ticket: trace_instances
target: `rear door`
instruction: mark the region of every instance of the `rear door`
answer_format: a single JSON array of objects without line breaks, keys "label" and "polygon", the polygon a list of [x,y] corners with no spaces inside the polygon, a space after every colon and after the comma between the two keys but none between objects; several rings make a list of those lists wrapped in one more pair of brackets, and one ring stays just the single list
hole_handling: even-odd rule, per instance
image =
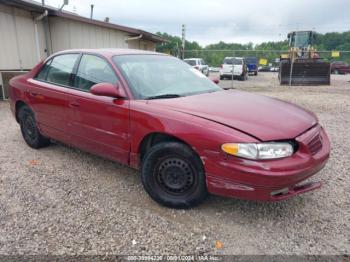
[{"label": "rear door", "polygon": [[54,139],[65,142],[69,141],[69,136],[66,132],[67,117],[66,116],[68,104],[67,90],[70,86],[73,74],[73,70],[78,60],[80,54],[76,53],[57,55],[45,63],[45,64],[36,76],[28,81],[29,86],[28,99],[36,115],[36,119],[39,127],[42,133],[47,136]]},{"label": "rear door", "polygon": [[201,59],[201,63],[203,68],[202,72],[206,75],[208,75],[209,71],[209,67],[203,59]]},{"label": "rear door", "polygon": [[232,58],[225,58],[223,64],[222,70],[223,74],[230,75],[228,74],[232,74]]},{"label": "rear door", "polygon": [[68,131],[72,137],[72,144],[84,150],[127,164],[129,159],[129,149],[130,145],[129,134],[129,99],[117,99],[109,97],[96,96],[90,93],[90,89],[94,84],[106,82],[114,84],[118,84],[119,80],[112,66],[102,57],[91,54],[83,54],[81,58],[74,77],[74,84],[69,95],[69,103],[67,115],[68,121]]}]

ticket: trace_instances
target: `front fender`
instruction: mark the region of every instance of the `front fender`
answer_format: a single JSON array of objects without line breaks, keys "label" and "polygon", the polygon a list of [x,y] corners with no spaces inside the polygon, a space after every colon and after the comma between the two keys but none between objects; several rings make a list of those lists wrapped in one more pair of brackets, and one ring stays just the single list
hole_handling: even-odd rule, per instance
[{"label": "front fender", "polygon": [[190,145],[202,160],[205,166],[205,160],[213,155],[222,154],[221,145],[230,142],[258,142],[255,138],[231,128],[212,121],[189,114],[168,109],[160,109],[151,104],[146,101],[131,101],[130,106],[131,154],[132,157],[131,166],[138,167],[139,151],[140,145],[145,137],[153,133],[163,133],[174,137]]}]

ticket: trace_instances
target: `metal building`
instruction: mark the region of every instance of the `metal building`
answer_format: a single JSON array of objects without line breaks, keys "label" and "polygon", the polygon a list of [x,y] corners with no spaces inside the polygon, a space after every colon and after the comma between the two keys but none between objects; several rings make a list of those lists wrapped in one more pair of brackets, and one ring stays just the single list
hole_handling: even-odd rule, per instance
[{"label": "metal building", "polygon": [[[6,85],[2,79],[3,78],[9,79],[8,75],[20,70],[29,70],[42,59],[55,52],[67,49],[78,48],[128,48],[150,50],[155,50],[156,44],[164,41],[164,39],[154,34],[142,30],[100,21],[83,17],[73,13],[63,11],[47,6],[43,6],[39,3],[31,0],[0,0],[0,86]],[[0,92],[0,97],[5,95],[5,87]]]}]

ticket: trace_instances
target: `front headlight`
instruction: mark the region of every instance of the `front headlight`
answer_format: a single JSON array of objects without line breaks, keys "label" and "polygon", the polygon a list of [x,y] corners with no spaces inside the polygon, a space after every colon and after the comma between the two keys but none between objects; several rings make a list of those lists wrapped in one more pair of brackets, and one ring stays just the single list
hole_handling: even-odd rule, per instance
[{"label": "front headlight", "polygon": [[225,153],[239,157],[258,160],[275,159],[287,157],[292,155],[294,150],[293,151],[293,147],[290,143],[284,142],[271,142],[269,143],[233,143],[223,144],[221,148]]}]

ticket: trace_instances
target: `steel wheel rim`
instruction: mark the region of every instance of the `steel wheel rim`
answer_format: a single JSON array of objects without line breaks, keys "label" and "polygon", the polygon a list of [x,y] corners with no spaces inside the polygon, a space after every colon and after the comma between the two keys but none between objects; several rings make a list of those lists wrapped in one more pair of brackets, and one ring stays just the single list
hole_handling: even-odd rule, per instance
[{"label": "steel wheel rim", "polygon": [[23,124],[23,132],[25,137],[30,141],[34,141],[36,138],[36,130],[35,123],[32,117],[28,114],[26,114],[23,121],[22,126]]},{"label": "steel wheel rim", "polygon": [[195,172],[191,166],[187,161],[177,158],[166,158],[159,162],[155,169],[156,173],[156,182],[159,187],[164,191],[172,195],[182,195],[188,193],[192,191],[196,182],[195,176]]}]

